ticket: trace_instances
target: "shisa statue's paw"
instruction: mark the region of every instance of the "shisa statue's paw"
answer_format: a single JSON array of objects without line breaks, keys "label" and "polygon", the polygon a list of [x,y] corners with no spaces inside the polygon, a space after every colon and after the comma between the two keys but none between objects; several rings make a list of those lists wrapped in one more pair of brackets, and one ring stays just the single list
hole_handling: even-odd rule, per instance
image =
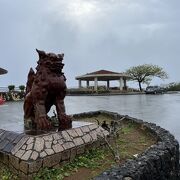
[{"label": "shisa statue's paw", "polygon": [[46,117],[40,117],[37,122],[38,128],[39,129],[43,130],[47,130],[51,128],[51,124],[47,119]]}]

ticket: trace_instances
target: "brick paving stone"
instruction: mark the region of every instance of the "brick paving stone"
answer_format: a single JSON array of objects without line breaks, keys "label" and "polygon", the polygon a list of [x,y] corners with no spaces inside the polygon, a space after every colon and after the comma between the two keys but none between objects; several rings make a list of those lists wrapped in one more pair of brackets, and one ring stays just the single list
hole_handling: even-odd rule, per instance
[{"label": "brick paving stone", "polygon": [[51,149],[45,149],[45,152],[49,155],[55,154],[53,153],[55,152]]},{"label": "brick paving stone", "polygon": [[52,142],[50,141],[46,141],[45,143],[45,147],[46,149],[50,149],[52,145]]},{"label": "brick paving stone", "polygon": [[53,144],[57,144],[57,142],[59,141],[55,140],[54,139]]},{"label": "brick paving stone", "polygon": [[78,137],[80,138],[75,138],[73,141],[76,146],[78,146],[84,144],[84,140],[83,142],[82,138]]},{"label": "brick paving stone", "polygon": [[68,149],[75,147],[74,143],[70,142],[67,142],[63,144],[63,146],[65,150]]},{"label": "brick paving stone", "polygon": [[62,134],[61,136],[60,133],[56,132],[58,133],[53,134],[53,136],[54,140],[58,140],[62,138]]},{"label": "brick paving stone", "polygon": [[21,171],[26,174],[28,174],[28,163],[24,161],[21,161],[19,165],[19,167],[20,171]]},{"label": "brick paving stone", "polygon": [[84,134],[80,128],[76,128],[75,131],[77,132],[78,136],[83,136]]},{"label": "brick paving stone", "polygon": [[19,134],[14,132],[10,132],[8,136],[7,135],[7,139],[11,142],[15,140],[18,136]]},{"label": "brick paving stone", "polygon": [[53,141],[53,136],[51,135],[46,135],[48,136],[45,136],[42,138],[46,141]]},{"label": "brick paving stone", "polygon": [[0,144],[0,150],[3,150],[5,147],[6,146],[9,144],[9,141],[5,139],[1,141]]},{"label": "brick paving stone", "polygon": [[32,150],[34,143],[30,143],[32,144],[28,144],[26,150]]},{"label": "brick paving stone", "polygon": [[44,158],[43,163],[43,167],[52,167],[60,163],[61,159],[61,153],[57,153],[59,154],[55,154]]},{"label": "brick paving stone", "polygon": [[6,131],[4,131],[3,130],[0,134],[0,140],[2,140],[1,135],[2,137],[5,132]]},{"label": "brick paving stone", "polygon": [[98,125],[96,124],[91,124],[93,125],[89,125],[89,129],[92,130],[99,128],[98,127]]},{"label": "brick paving stone", "polygon": [[7,137],[10,133],[10,131],[6,131],[1,135],[0,139],[5,140],[3,139],[7,139]]},{"label": "brick paving stone", "polygon": [[35,160],[38,158],[39,154],[38,152],[34,151],[33,151],[31,156],[30,159]]},{"label": "brick paving stone", "polygon": [[61,134],[63,138],[67,141],[72,141],[71,137],[69,135],[66,131],[62,131]]},{"label": "brick paving stone", "polygon": [[102,132],[102,130],[99,126],[96,130],[97,134],[98,133]]},{"label": "brick paving stone", "polygon": [[85,126],[81,127],[81,130],[85,133],[89,132],[90,131],[88,127],[89,126]]},{"label": "brick paving stone", "polygon": [[98,139],[99,138],[103,138],[105,136],[104,132],[105,130],[103,128],[99,127],[96,129]]},{"label": "brick paving stone", "polygon": [[26,144],[28,144],[28,145],[34,142],[34,138],[32,137],[31,137],[27,140]]},{"label": "brick paving stone", "polygon": [[27,146],[25,145],[23,145],[21,149],[25,150]]},{"label": "brick paving stone", "polygon": [[77,132],[73,129],[69,129],[71,130],[67,130],[67,132],[70,136],[74,138],[74,137],[78,137],[78,136]]},{"label": "brick paving stone", "polygon": [[43,163],[42,159],[38,159],[40,160],[33,161],[30,163],[29,164],[29,173],[31,173],[38,172],[42,166],[42,161]]},{"label": "brick paving stone", "polygon": [[105,131],[103,132],[105,136],[109,135],[109,132],[107,130],[103,130]]},{"label": "brick paving stone", "polygon": [[104,133],[100,132],[98,133],[97,134],[97,138],[100,139],[104,138]]},{"label": "brick paving stone", "polygon": [[[99,126],[96,130],[97,132],[101,132],[102,133],[106,132],[106,130]],[[108,131],[107,130],[107,132],[108,132]]]},{"label": "brick paving stone", "polygon": [[57,153],[62,152],[64,149],[62,145],[58,144],[52,146],[53,150]]},{"label": "brick paving stone", "polygon": [[43,151],[43,152],[40,153],[40,157],[42,158],[48,155],[47,154],[47,153]]},{"label": "brick paving stone", "polygon": [[15,146],[11,143],[8,143],[3,150],[3,151],[8,153],[11,152],[11,151],[14,147]]},{"label": "brick paving stone", "polygon": [[85,135],[81,138],[83,139],[85,143],[87,143],[91,142],[91,138],[92,139],[90,135],[88,134]]},{"label": "brick paving stone", "polygon": [[24,137],[26,136],[23,134],[19,134],[15,139],[13,142],[13,144],[16,144]]},{"label": "brick paving stone", "polygon": [[41,152],[44,148],[44,139],[42,138],[36,138],[34,146],[34,150],[38,152]]},{"label": "brick paving stone", "polygon": [[23,160],[29,160],[30,157],[32,153],[32,150],[28,150],[28,152],[27,150],[21,158]]},{"label": "brick paving stone", "polygon": [[58,144],[63,144],[64,142],[63,138],[62,140],[61,138],[59,141],[58,139]]},{"label": "brick paving stone", "polygon": [[13,156],[9,156],[9,162],[14,168],[18,170],[19,168],[19,158]]},{"label": "brick paving stone", "polygon": [[[15,146],[12,150],[11,152],[13,155],[16,154],[16,153],[26,142],[28,138],[27,136],[23,136]],[[15,139],[15,141],[16,141],[16,140]]]},{"label": "brick paving stone", "polygon": [[25,152],[25,150],[20,150],[16,152],[15,156],[19,158],[23,157],[22,156]]},{"label": "brick paving stone", "polygon": [[1,133],[5,131],[2,129],[0,129],[0,135],[1,137]]},{"label": "brick paving stone", "polygon": [[96,129],[97,135],[98,136],[102,138],[110,134],[109,133],[109,132],[105,130],[101,127],[99,127]]},{"label": "brick paving stone", "polygon": [[94,131],[92,131],[89,133],[93,140],[94,141],[95,141],[99,138],[97,138],[97,133],[94,129]]}]

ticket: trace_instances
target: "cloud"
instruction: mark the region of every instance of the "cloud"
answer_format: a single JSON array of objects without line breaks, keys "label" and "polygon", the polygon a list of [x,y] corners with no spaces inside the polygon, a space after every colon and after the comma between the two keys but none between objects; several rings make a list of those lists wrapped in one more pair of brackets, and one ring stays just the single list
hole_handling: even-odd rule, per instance
[{"label": "cloud", "polygon": [[9,72],[8,74],[0,77],[0,86],[6,86],[10,84],[20,85],[25,84],[28,71],[31,66],[34,68],[38,57],[34,48],[42,49],[48,52],[65,53],[65,67],[64,71],[67,77],[68,86],[76,86],[75,76],[100,69],[104,69],[118,71],[123,71],[132,66],[144,63],[150,63],[162,66],[169,74],[171,78],[166,82],[179,81],[179,72],[180,60],[179,62],[180,53],[179,49],[180,45],[180,37],[179,33],[180,29],[179,20],[180,14],[179,10],[180,4],[180,0],[151,0],[147,1],[141,0],[51,0],[33,0],[29,1],[17,0],[13,1],[7,0],[0,0],[0,20],[1,24],[0,35],[1,40],[0,45],[1,56],[0,61],[2,68],[6,68]]}]

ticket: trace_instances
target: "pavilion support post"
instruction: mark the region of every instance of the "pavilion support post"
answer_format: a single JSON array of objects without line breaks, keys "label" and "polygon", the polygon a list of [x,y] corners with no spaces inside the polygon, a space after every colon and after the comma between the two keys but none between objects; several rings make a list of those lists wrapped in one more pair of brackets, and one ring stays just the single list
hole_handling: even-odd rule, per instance
[{"label": "pavilion support post", "polygon": [[79,88],[82,88],[82,84],[81,80],[77,81],[79,82]]},{"label": "pavilion support post", "polygon": [[89,81],[87,79],[86,83],[86,87],[89,88]]},{"label": "pavilion support post", "polygon": [[98,78],[96,76],[94,79],[94,90],[97,91],[98,91]]},{"label": "pavilion support post", "polygon": [[107,90],[109,90],[110,86],[110,82],[111,81],[107,80]]},{"label": "pavilion support post", "polygon": [[124,89],[127,90],[126,78],[123,79],[124,83]]},{"label": "pavilion support post", "polygon": [[120,77],[119,82],[119,88],[122,92],[123,88],[123,79],[124,78]]}]

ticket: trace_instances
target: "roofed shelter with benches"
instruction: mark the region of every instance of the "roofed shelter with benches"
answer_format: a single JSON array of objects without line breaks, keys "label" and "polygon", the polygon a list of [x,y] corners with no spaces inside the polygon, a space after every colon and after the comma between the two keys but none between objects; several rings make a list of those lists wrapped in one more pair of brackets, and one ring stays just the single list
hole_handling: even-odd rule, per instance
[{"label": "roofed shelter with benches", "polygon": [[[6,74],[8,71],[0,67],[0,75]],[[0,97],[1,99],[1,95],[0,93]]]},{"label": "roofed shelter with benches", "polygon": [[97,91],[98,89],[98,81],[106,81],[107,83],[107,89],[111,88],[110,87],[110,81],[117,80],[119,81],[119,90],[127,89],[127,87],[126,82],[128,78],[129,80],[129,76],[124,73],[112,72],[113,71],[104,70],[100,70],[98,71],[97,71],[85,74],[85,75],[78,76],[77,75],[76,80],[78,80],[79,84],[79,88],[83,87],[82,86],[82,81],[86,81],[86,85],[87,89],[89,87],[89,83],[90,81],[94,81],[94,90]]},{"label": "roofed shelter with benches", "polygon": [[0,75],[8,73],[6,72],[8,71],[2,68],[0,68]]}]

